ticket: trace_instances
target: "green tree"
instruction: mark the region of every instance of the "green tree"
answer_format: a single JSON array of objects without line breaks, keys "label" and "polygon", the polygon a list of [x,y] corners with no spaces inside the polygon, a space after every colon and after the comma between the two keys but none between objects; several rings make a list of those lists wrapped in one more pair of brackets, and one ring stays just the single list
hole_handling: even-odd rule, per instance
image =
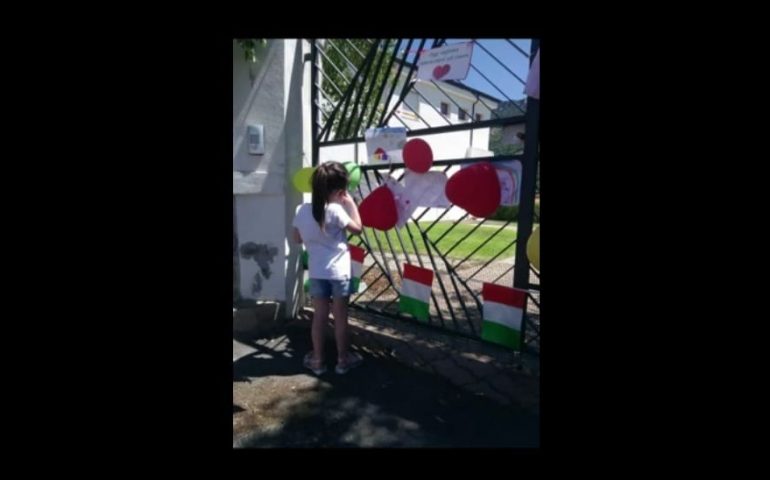
[{"label": "green tree", "polygon": [[[373,127],[377,124],[388,100],[387,96],[394,77],[386,70],[397,41],[381,40],[377,46],[373,62],[362,85],[361,78],[357,79],[355,89],[344,117],[342,116],[344,104],[339,106],[331,128],[337,139],[343,134],[349,138],[363,135],[371,115]],[[323,74],[321,80],[323,95],[321,95],[321,107],[325,114],[320,116],[324,125],[336,105],[340,103],[357,71],[361,69],[366,58],[375,44],[375,39],[325,39],[322,46],[324,54],[320,56]],[[375,105],[376,96],[386,80],[388,82],[379,101]],[[360,127],[354,131],[362,112],[363,114]],[[360,94],[359,106],[354,105],[356,98]],[[368,102],[364,103],[369,95]]]},{"label": "green tree", "polygon": [[257,62],[258,51],[263,48],[267,45],[267,39],[237,39],[238,44],[240,45],[244,52],[244,56],[245,60],[255,63]]},{"label": "green tree", "polygon": [[502,140],[503,127],[491,127],[490,132],[489,149],[497,155],[515,155],[523,152],[523,144],[504,144]]}]

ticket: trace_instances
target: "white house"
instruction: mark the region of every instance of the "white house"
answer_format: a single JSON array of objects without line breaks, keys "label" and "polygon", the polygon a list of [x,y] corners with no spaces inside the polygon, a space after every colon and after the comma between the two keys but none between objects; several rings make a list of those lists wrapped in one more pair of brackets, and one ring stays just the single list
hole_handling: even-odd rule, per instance
[{"label": "white house", "polygon": [[[457,83],[437,82],[440,88],[427,81],[418,80],[396,112],[401,121],[393,115],[387,125],[393,127],[405,127],[412,131],[427,128],[420,117],[432,127],[469,123],[472,118],[479,120],[490,120],[491,110],[498,107],[500,100],[489,95],[464,86]],[[431,145],[435,160],[451,159],[490,155],[489,146],[490,127],[484,127],[467,131],[442,133],[418,136]],[[360,164],[368,163],[365,143],[357,143],[357,150],[353,144],[322,147],[319,154],[320,163],[331,160],[342,161],[353,161]],[[388,105],[388,112],[397,104],[401,81]]]}]

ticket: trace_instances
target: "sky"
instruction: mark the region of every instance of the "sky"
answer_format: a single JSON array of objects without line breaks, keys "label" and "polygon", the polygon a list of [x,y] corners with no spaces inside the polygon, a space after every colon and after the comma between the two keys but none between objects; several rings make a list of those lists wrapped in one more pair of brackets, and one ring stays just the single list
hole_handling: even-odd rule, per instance
[{"label": "sky", "polygon": [[[523,90],[529,68],[529,60],[505,39],[476,39],[477,43],[473,49],[471,65],[467,78],[459,82],[505,101],[521,99],[525,97]],[[509,39],[529,55],[531,44],[530,39]],[[415,40],[407,57],[410,62],[413,58],[420,41]],[[471,39],[448,38],[446,44],[462,43]],[[433,44],[433,39],[426,39],[425,48],[429,48]],[[505,69],[506,67],[519,77],[521,81]],[[401,49],[405,47],[407,43],[403,43]],[[487,80],[479,72],[483,73]]]}]

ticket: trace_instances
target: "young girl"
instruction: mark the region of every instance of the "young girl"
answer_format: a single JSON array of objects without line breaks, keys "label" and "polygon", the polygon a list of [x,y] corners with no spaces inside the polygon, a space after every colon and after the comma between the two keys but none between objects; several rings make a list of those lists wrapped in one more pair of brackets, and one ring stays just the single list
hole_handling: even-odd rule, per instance
[{"label": "young girl", "polygon": [[348,192],[348,173],[345,167],[337,162],[326,162],[317,167],[312,177],[312,204],[301,204],[294,219],[294,241],[305,244],[309,259],[310,289],[314,311],[312,330],[313,351],[304,356],[304,365],[318,375],[326,371],[323,359],[323,329],[329,314],[329,298],[334,319],[335,336],[338,354],[335,372],[342,375],[362,362],[362,357],[349,351],[349,339],[347,319],[347,301],[350,294],[351,259],[345,230],[358,234],[363,230],[357,207]]}]

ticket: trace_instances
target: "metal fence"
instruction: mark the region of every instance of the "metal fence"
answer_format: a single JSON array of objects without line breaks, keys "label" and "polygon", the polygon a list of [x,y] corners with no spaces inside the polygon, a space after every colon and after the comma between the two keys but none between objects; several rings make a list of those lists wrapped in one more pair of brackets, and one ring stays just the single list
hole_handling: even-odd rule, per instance
[{"label": "metal fence", "polygon": [[[479,119],[472,114],[467,122],[455,123],[429,100],[416,81],[417,62],[423,50],[449,44],[446,39],[412,39],[312,40],[312,96],[313,164],[317,165],[321,147],[360,143],[367,128],[385,126],[395,119],[406,127],[408,137],[520,124],[525,124],[526,136],[523,154],[476,158],[463,158],[435,161],[434,168],[449,172],[455,167],[484,160],[494,162],[518,160],[522,163],[521,193],[517,216],[501,221],[471,218],[466,212],[458,216],[449,212],[462,210],[454,206],[437,211],[426,209],[408,221],[404,228],[382,232],[366,229],[359,235],[351,235],[350,242],[366,249],[361,290],[351,297],[351,307],[414,322],[398,311],[398,297],[405,263],[431,269],[435,276],[431,296],[431,314],[426,326],[473,338],[481,338],[481,289],[484,282],[509,285],[529,292],[522,336],[528,351],[539,353],[540,321],[540,274],[530,266],[526,254],[526,242],[539,218],[534,209],[539,192],[538,170],[539,152],[539,102],[530,98],[525,103],[514,101],[490,79],[485,69],[493,63],[498,64],[523,86],[524,78],[509,68],[508,63],[478,41],[473,39],[475,52],[470,68],[503,96],[506,108],[490,108],[491,118]],[[400,180],[404,174],[404,164],[389,165],[361,165],[362,175],[359,197],[381,185],[389,174]],[[492,102],[490,95],[456,81],[430,82],[452,102],[446,85],[461,86],[475,95],[479,103]],[[425,119],[413,105],[404,104],[410,91],[437,113],[440,125]],[[511,54],[524,55],[529,61],[539,46],[539,40],[532,40],[529,53],[509,39],[501,39],[511,45]],[[410,128],[398,112],[403,103],[422,123],[420,128]],[[489,56],[484,62],[481,52]]]},{"label": "metal fence", "polygon": [[[403,265],[407,263],[432,270],[434,277],[431,299],[430,317],[425,324],[429,327],[444,329],[462,336],[480,338],[483,300],[480,295],[484,282],[506,285],[514,285],[519,220],[518,216],[504,220],[494,220],[472,217],[457,206],[441,209],[426,209],[409,219],[403,228],[382,232],[367,228],[359,235],[350,235],[350,243],[367,249],[362,276],[362,285],[358,293],[351,296],[351,307],[414,322],[413,318],[400,314],[398,307],[399,293],[403,276]],[[524,289],[529,292],[525,320],[524,335],[525,343],[535,352],[539,351],[539,273],[529,266],[530,274]],[[403,178],[405,168],[396,166],[362,165],[362,183],[358,189],[359,197],[379,186],[389,174],[399,180]],[[519,155],[484,158],[447,160],[435,162],[445,173],[454,167],[485,160],[495,163],[522,159]],[[431,213],[432,220],[423,220]],[[450,221],[444,220],[452,216],[457,217]],[[460,215],[449,215],[454,211]]]}]

